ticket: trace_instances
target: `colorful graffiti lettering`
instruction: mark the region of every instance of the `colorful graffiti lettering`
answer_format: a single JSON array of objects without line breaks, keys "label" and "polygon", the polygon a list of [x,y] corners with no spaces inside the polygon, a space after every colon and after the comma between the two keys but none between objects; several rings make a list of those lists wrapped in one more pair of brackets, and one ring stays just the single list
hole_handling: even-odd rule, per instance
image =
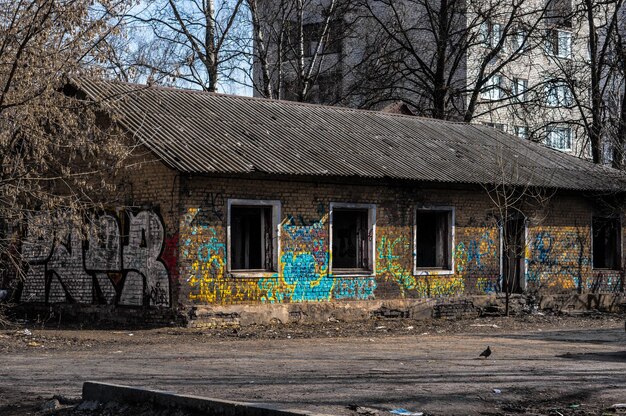
[{"label": "colorful graffiti lettering", "polygon": [[366,277],[354,277],[346,278],[334,277],[329,274],[328,228],[325,222],[329,216],[325,215],[320,221],[306,221],[299,217],[300,225],[296,225],[296,221],[292,218],[288,218],[282,225],[282,252],[280,264],[281,274],[260,280],[259,287],[264,293],[262,300],[266,302],[311,302],[335,299],[373,299],[376,286],[374,278]]}]

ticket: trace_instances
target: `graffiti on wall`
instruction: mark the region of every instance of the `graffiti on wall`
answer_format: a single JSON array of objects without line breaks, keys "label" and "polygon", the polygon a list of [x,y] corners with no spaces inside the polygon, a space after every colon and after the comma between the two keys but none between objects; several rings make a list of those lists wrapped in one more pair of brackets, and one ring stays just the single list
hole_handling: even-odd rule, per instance
[{"label": "graffiti on wall", "polygon": [[498,261],[497,228],[481,227],[457,227],[457,237],[458,243],[453,249],[453,253],[455,270],[449,274],[440,274],[425,270],[413,272],[413,258],[415,254],[411,249],[412,245],[406,233],[407,229],[403,227],[379,227],[380,236],[377,248],[377,271],[381,280],[395,283],[399,296],[404,297],[438,297],[459,295],[465,293],[469,290],[481,293],[488,293],[496,290],[499,276]]},{"label": "graffiti on wall", "polygon": [[[100,303],[139,306],[170,306],[170,287],[168,271],[160,256],[163,249],[165,233],[163,224],[158,215],[150,211],[142,211],[136,214],[128,213],[124,221],[127,225],[125,235],[120,217],[108,214],[98,217],[87,241],[82,240],[77,230],[57,230],[56,235],[62,237],[55,239],[55,232],[37,233],[36,237],[28,235],[22,249],[23,257],[29,265],[22,293],[22,301],[56,303],[73,302],[85,304]],[[40,216],[32,219],[29,227],[39,226],[42,222]]]},{"label": "graffiti on wall", "polygon": [[369,277],[335,277],[330,274],[329,269],[330,260],[328,228],[328,214],[324,214],[319,220],[309,222],[299,217],[299,223],[292,217],[288,217],[281,226],[281,242],[280,273],[275,276],[259,280],[259,288],[263,290],[262,301],[271,302],[301,302],[322,301],[334,299],[373,299],[376,286],[375,278]]},{"label": "graffiti on wall", "polygon": [[[200,209],[190,209],[181,221],[180,252],[188,285],[188,298],[194,302],[211,303],[266,302],[271,303],[294,302],[313,302],[342,299],[441,297],[499,292],[501,286],[500,243],[499,228],[492,224],[457,226],[455,241],[452,252],[454,268],[450,273],[414,270],[414,250],[410,228],[405,226],[377,226],[376,255],[376,276],[332,276],[330,264],[328,214],[321,211],[316,219],[287,216],[281,225],[278,270],[258,276],[233,276],[228,273],[226,231],[220,205],[210,203],[205,212]],[[551,287],[574,288],[580,285],[587,290],[597,283],[592,277],[581,280],[580,276],[589,276],[589,248],[581,241],[589,239],[589,235],[581,235],[575,230],[569,230],[559,227],[552,232],[545,229],[529,234],[529,243],[526,254],[528,282],[540,282]]]},{"label": "graffiti on wall", "polygon": [[182,267],[181,276],[186,282],[189,300],[201,303],[226,304],[258,299],[260,295],[256,281],[242,278],[232,279],[228,277],[226,267],[226,233],[223,225],[217,226],[213,223],[224,224],[219,220],[222,213],[218,207],[206,209],[192,208],[182,217],[180,227],[180,256],[179,263]]},{"label": "graffiti on wall", "polygon": [[468,293],[476,293],[480,294],[497,292],[500,286],[499,241],[499,230],[495,227],[463,227],[457,229],[457,236],[459,241],[456,245],[454,254],[456,273],[463,278]]},{"label": "graffiti on wall", "polygon": [[530,231],[529,236],[529,242],[526,255],[527,281],[530,285],[536,288],[542,288],[570,290],[580,288],[586,290],[591,289],[594,283],[590,276],[591,264],[589,243],[590,236],[588,231],[574,227],[543,227]]},{"label": "graffiti on wall", "polygon": [[227,271],[226,234],[223,225],[212,211],[203,213],[202,209],[192,208],[186,213],[181,222],[180,242],[181,264],[185,264],[186,281],[189,289],[189,300],[196,302],[225,304],[252,301],[272,303],[285,302],[305,302],[338,299],[368,299],[373,298],[376,285],[374,277],[335,278],[329,274],[329,266],[327,214],[317,221],[307,221],[303,218],[295,219],[289,216],[281,225],[281,252],[279,258],[278,272],[268,273],[262,277],[229,276]]}]

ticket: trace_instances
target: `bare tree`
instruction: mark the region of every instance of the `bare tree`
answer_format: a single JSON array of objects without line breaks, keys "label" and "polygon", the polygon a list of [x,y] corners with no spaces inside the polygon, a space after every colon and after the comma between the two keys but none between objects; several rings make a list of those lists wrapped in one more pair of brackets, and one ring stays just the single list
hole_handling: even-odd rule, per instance
[{"label": "bare tree", "polygon": [[266,1],[248,0],[253,25],[255,44],[254,56],[255,70],[253,82],[256,93],[264,97],[335,104],[341,101],[345,94],[341,89],[342,80],[345,76],[345,68],[343,64],[344,49],[351,35],[355,23],[352,12],[355,8],[354,2],[342,0],[281,0],[273,2]]},{"label": "bare tree", "polygon": [[[7,286],[11,277],[22,270],[20,255],[25,223],[35,212],[42,212],[68,223],[79,222],[84,212],[98,206],[96,194],[113,190],[111,178],[129,150],[117,135],[108,134],[96,123],[98,114],[93,106],[63,93],[68,78],[100,73],[98,65],[104,53],[104,39],[116,30],[110,15],[118,13],[124,4],[115,0],[91,1],[20,0],[16,1],[1,0],[0,5],[0,283]],[[50,230],[34,227],[29,232],[33,238]]]},{"label": "bare tree", "polygon": [[[354,92],[365,97],[364,106],[376,105],[376,101],[402,99],[411,105],[420,114],[436,118],[449,118],[471,121],[479,111],[477,107],[485,91],[502,87],[490,84],[512,63],[521,59],[538,45],[538,33],[545,15],[545,9],[532,0],[521,0],[510,2],[443,0],[434,1],[420,0],[385,0],[379,1],[361,0],[360,4],[368,22],[367,29],[370,33],[365,37],[369,43],[357,65],[360,75],[356,79]],[[510,104],[510,95],[499,94],[494,101],[501,105]]]},{"label": "bare tree", "polygon": [[196,0],[181,2],[170,0],[161,0],[145,3],[132,9],[125,17],[125,26],[132,43],[127,49],[120,66],[127,68],[131,65],[136,66],[146,81],[189,86],[213,92],[229,83],[240,84],[245,83],[250,67],[249,59],[252,45],[252,35],[245,0]]},{"label": "bare tree", "polygon": [[525,256],[527,251],[526,228],[533,224],[540,224],[545,220],[550,202],[556,191],[531,185],[536,179],[522,172],[516,160],[506,159],[504,149],[499,154],[496,162],[498,167],[490,184],[483,187],[492,203],[494,216],[500,230],[501,252],[501,272],[500,289],[505,295],[505,315],[509,316],[511,295],[525,290],[524,284],[525,278]]},{"label": "bare tree", "polygon": [[[569,106],[576,111],[570,117],[570,123],[578,126],[589,150],[590,155],[594,163],[605,163],[605,147],[619,137],[622,120],[620,91],[623,87],[624,77],[620,30],[623,24],[623,0],[611,0],[601,1],[583,0],[575,3],[576,7],[562,16],[561,19],[570,22],[567,34],[569,41],[578,43],[579,47],[571,52],[571,56],[564,56],[560,54],[552,54],[552,70],[548,72],[553,80],[557,80],[567,87]],[[622,163],[619,154],[614,154],[614,166],[619,167]],[[613,148],[618,150],[619,145]]]}]

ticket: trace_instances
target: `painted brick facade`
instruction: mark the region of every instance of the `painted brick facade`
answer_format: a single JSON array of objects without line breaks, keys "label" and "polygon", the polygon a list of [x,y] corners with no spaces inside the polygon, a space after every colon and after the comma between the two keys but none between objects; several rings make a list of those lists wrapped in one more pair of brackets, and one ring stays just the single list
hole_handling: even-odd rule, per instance
[{"label": "painted brick facade", "polygon": [[[47,247],[37,255],[34,250],[21,301],[50,304],[77,303],[159,308],[185,312],[199,306],[280,304],[464,297],[501,292],[501,240],[497,209],[484,188],[458,185],[433,187],[413,183],[291,179],[255,179],[182,175],[158,162],[142,160],[122,182],[120,204],[129,207],[104,216],[114,245],[97,249],[96,244],[84,245],[82,250],[70,250],[66,247]],[[622,271],[593,270],[591,258],[591,221],[596,208],[591,199],[571,193],[558,193],[537,211],[527,213],[524,256],[525,290],[540,293],[606,293],[623,292]],[[229,273],[227,228],[229,200],[280,201],[279,233],[280,247],[276,269],[266,273]],[[374,274],[338,275],[332,272],[330,245],[330,210],[333,203],[368,204],[375,207]],[[415,213],[419,207],[453,207],[452,273],[442,274],[415,270]],[[65,259],[64,268],[54,263],[56,258]],[[81,247],[80,241],[72,241],[72,247]],[[76,266],[73,271],[66,268],[68,264]]]},{"label": "painted brick facade", "polygon": [[[333,184],[285,181],[205,178],[191,178],[185,180],[180,223],[179,270],[181,285],[180,299],[195,304],[283,303],[352,300],[447,297],[491,293],[500,290],[500,231],[495,220],[493,204],[483,189],[431,189],[397,185]],[[531,213],[527,222],[525,266],[528,290],[559,292],[578,290],[585,292],[611,292],[623,290],[620,271],[592,271],[590,258],[592,205],[581,197],[558,195],[540,212]],[[281,202],[280,260],[277,271],[260,276],[229,275],[227,265],[227,203],[228,199],[277,200]],[[338,276],[330,271],[329,234],[329,208],[333,202],[376,204],[375,276],[364,275]],[[454,273],[446,276],[414,271],[414,222],[415,208],[423,206],[455,207],[455,220],[453,249]]]}]

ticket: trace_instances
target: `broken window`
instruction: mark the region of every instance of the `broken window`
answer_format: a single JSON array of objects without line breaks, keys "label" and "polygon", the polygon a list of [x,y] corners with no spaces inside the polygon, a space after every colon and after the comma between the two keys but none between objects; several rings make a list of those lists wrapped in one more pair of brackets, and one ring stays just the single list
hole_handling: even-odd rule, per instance
[{"label": "broken window", "polygon": [[273,212],[275,208],[271,205],[237,205],[233,204],[230,208],[230,252],[231,270],[275,271],[274,253],[275,249],[274,245],[275,237],[275,222]]},{"label": "broken window", "polygon": [[452,270],[452,237],[453,217],[451,209],[418,209],[416,217],[416,265],[418,269],[429,269]]},{"label": "broken window", "polygon": [[340,272],[361,271],[371,271],[373,247],[373,228],[371,219],[372,208],[355,208],[333,207],[332,212],[332,268],[334,273]]},{"label": "broken window", "polygon": [[609,269],[616,270],[621,268],[621,222],[619,218],[611,217],[593,217],[592,222],[592,234],[593,268],[600,269]]}]

